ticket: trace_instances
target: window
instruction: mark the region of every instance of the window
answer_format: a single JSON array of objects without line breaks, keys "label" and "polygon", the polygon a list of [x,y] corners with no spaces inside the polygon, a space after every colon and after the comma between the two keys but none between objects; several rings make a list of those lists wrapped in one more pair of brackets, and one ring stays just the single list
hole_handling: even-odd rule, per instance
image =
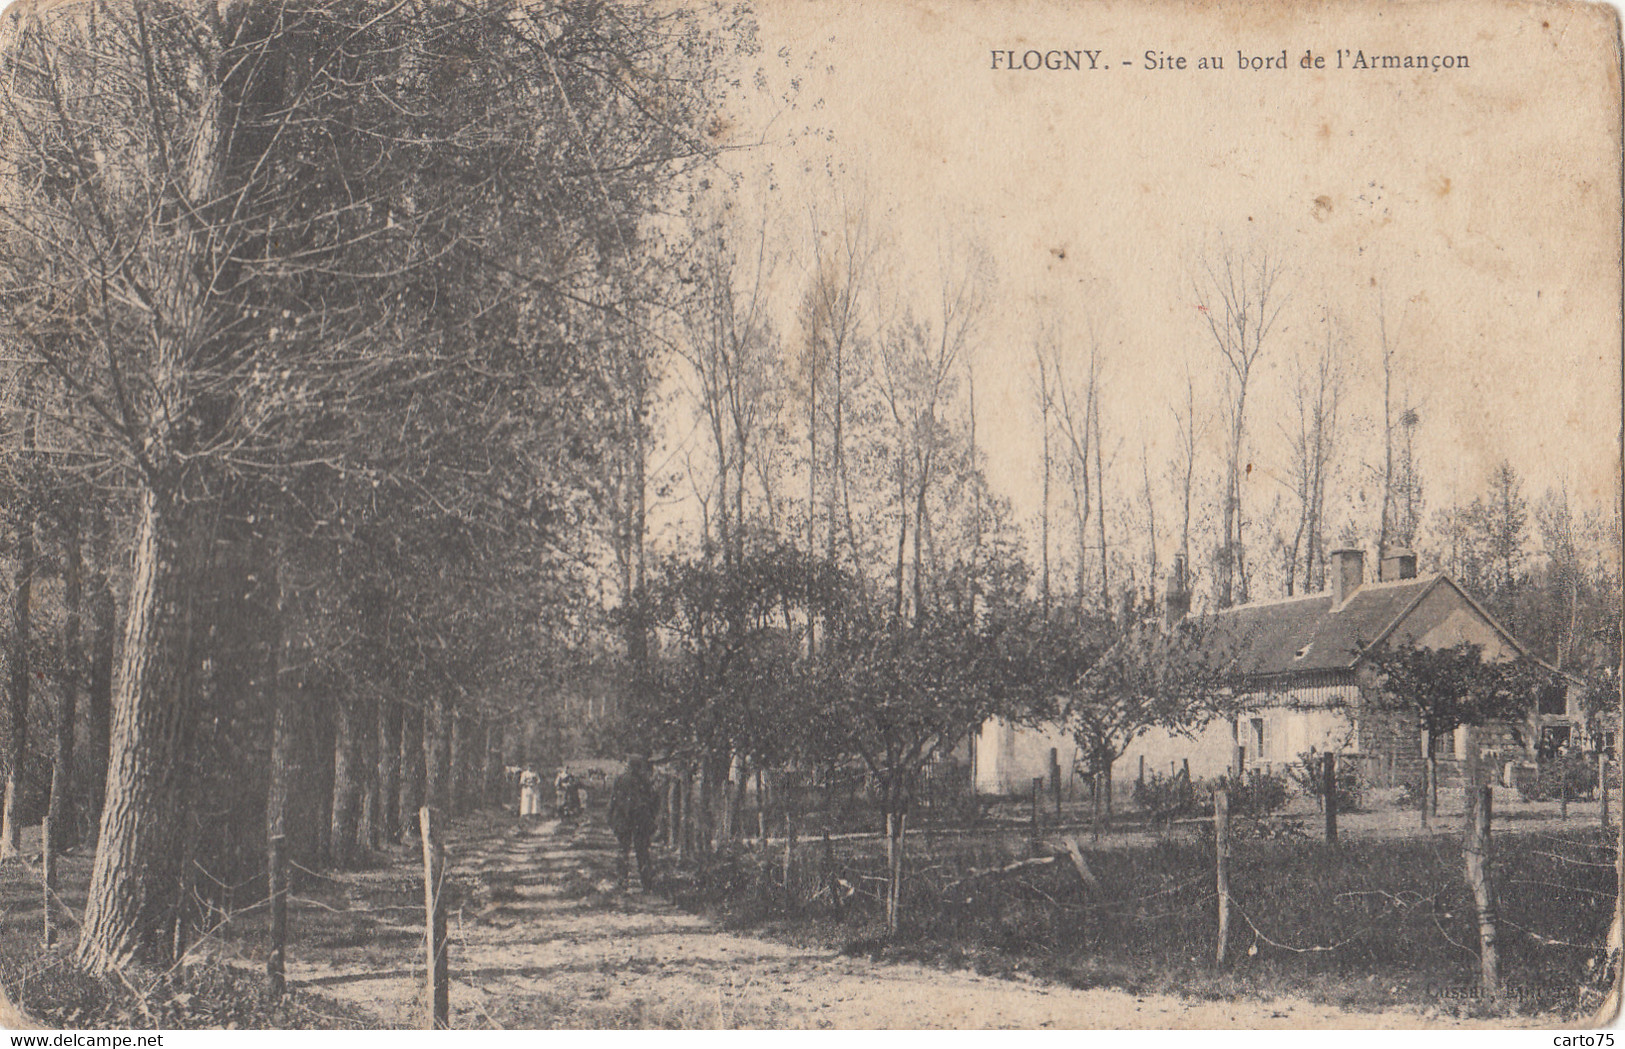
[{"label": "window", "polygon": [[1567,691],[1565,686],[1561,684],[1555,684],[1541,690],[1538,701],[1538,712],[1542,715],[1563,715],[1567,713]]},{"label": "window", "polygon": [[1265,755],[1265,722],[1263,718],[1256,717],[1251,719],[1251,724],[1253,731],[1253,739],[1255,746],[1255,754],[1259,759],[1263,759]]},{"label": "window", "polygon": [[1558,755],[1559,751],[1567,749],[1571,743],[1571,730],[1569,726],[1563,725],[1550,725],[1543,728],[1537,750],[1537,755],[1543,760],[1550,760]]}]

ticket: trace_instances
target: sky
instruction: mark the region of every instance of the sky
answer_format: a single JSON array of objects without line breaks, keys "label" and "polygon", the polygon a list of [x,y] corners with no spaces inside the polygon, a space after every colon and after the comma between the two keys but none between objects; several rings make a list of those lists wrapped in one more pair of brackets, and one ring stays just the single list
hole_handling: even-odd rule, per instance
[{"label": "sky", "polygon": [[[1283,493],[1284,421],[1295,360],[1324,342],[1327,322],[1345,349],[1343,474],[1333,501],[1375,507],[1369,467],[1381,458],[1380,317],[1395,355],[1395,399],[1419,410],[1416,447],[1430,509],[1478,495],[1492,466],[1505,457],[1524,476],[1527,496],[1561,484],[1583,506],[1610,502],[1618,469],[1621,402],[1619,92],[1609,9],[1584,5],[1492,2],[1257,4],[911,0],[888,3],[764,0],[757,9],[768,89],[752,95],[740,133],[764,141],[730,159],[754,186],[769,169],[781,212],[844,194],[866,201],[871,223],[885,239],[886,272],[902,284],[931,288],[940,260],[975,242],[988,253],[995,273],[976,338],[978,427],[995,481],[1026,515],[1035,511],[1038,479],[1033,342],[1050,328],[1079,367],[1093,338],[1101,353],[1109,472],[1138,477],[1142,443],[1155,469],[1172,453],[1172,404],[1181,398],[1188,367],[1210,413],[1217,411],[1219,371],[1195,279],[1203,260],[1264,249],[1281,261],[1285,304],[1266,342],[1248,411],[1256,466],[1243,499],[1259,509]],[[1376,55],[1468,56],[1466,70],[1335,69],[1338,50]],[[1096,51],[1096,69],[994,70],[992,51]],[[793,294],[800,227],[786,220],[780,281]],[[1240,70],[1236,58],[1284,54],[1288,69]],[[1213,418],[1204,452],[1210,472],[1221,463],[1222,429]],[[1187,69],[1146,69],[1148,50],[1186,58]],[[1194,69],[1202,56],[1223,58],[1223,70]],[[782,99],[787,77],[799,78],[792,105]],[[1330,68],[1300,68],[1306,50]]]}]

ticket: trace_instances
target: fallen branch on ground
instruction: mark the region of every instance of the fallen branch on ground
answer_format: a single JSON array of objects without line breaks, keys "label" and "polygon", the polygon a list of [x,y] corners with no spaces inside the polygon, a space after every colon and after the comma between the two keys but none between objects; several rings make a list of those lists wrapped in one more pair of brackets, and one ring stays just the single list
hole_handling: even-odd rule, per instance
[{"label": "fallen branch on ground", "polygon": [[1001,867],[973,871],[943,887],[941,891],[945,893],[969,882],[984,878],[1002,876],[1038,867],[1053,865],[1064,856],[1068,858],[1087,889],[1098,896],[1105,897],[1104,888],[1087,864],[1077,838],[1069,836],[1061,839],[1060,843],[1046,841],[1041,845],[1052,850],[1051,855],[1017,861]]},{"label": "fallen branch on ground", "polygon": [[963,877],[945,885],[941,891],[947,892],[957,887],[985,877],[1000,876],[1035,867],[1055,864],[1058,857],[1053,855],[1014,862],[1003,867],[972,871]]}]

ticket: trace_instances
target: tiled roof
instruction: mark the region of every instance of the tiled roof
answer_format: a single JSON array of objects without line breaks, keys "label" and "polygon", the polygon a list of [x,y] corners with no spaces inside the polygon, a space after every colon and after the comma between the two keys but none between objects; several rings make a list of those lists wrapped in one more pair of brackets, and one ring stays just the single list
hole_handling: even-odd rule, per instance
[{"label": "tiled roof", "polygon": [[1362,648],[1376,640],[1443,577],[1437,574],[1420,578],[1362,585],[1340,608],[1334,608],[1331,593],[1237,606],[1220,612],[1215,620],[1213,643],[1226,656],[1233,669],[1252,676],[1332,671],[1352,668]]}]

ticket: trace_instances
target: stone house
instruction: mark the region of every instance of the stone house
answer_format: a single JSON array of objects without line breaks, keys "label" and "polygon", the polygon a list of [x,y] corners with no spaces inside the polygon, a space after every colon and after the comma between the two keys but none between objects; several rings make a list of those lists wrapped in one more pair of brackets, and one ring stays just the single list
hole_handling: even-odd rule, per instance
[{"label": "stone house", "polygon": [[[1279,768],[1300,763],[1304,754],[1334,750],[1359,763],[1364,780],[1377,786],[1420,782],[1424,745],[1433,749],[1442,785],[1457,782],[1474,733],[1485,763],[1510,778],[1512,765],[1532,761],[1538,741],[1580,744],[1583,725],[1573,688],[1554,688],[1526,722],[1460,729],[1451,737],[1425,741],[1412,719],[1402,713],[1376,709],[1364,699],[1376,682],[1366,656],[1371,647],[1394,641],[1437,649],[1467,643],[1480,645],[1485,659],[1506,660],[1528,652],[1477,600],[1445,572],[1418,576],[1414,554],[1395,550],[1378,565],[1375,580],[1367,580],[1364,551],[1344,548],[1331,554],[1329,589],[1315,594],[1236,606],[1217,613],[1214,638],[1242,679],[1242,714],[1233,721],[1211,724],[1191,737],[1152,729],[1131,746],[1116,768],[1115,781],[1126,788],[1141,771],[1169,772],[1187,764],[1194,777],[1215,776],[1233,766],[1238,753],[1247,767]],[[1037,731],[990,721],[976,737],[974,778],[979,789],[994,792],[1027,789],[1033,777],[1050,775],[1052,749],[1066,772],[1076,751],[1061,727]],[[1189,604],[1177,569],[1166,604],[1177,616]]]}]

